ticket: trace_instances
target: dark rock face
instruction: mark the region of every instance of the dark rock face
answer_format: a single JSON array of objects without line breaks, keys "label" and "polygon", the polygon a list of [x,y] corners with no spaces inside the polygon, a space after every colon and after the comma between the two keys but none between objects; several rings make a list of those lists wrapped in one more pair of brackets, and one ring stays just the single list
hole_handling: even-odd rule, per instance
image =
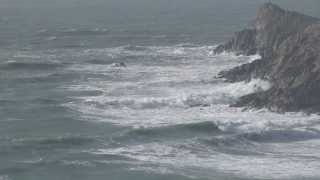
[{"label": "dark rock face", "polygon": [[[251,51],[253,38],[256,46],[257,52],[261,54],[262,58],[251,63],[243,65],[227,71],[221,72],[220,76],[232,82],[241,81],[245,80],[249,81],[253,78],[260,78],[269,80],[273,86],[268,91],[260,92],[242,97],[234,106],[250,106],[258,108],[266,107],[274,111],[284,112],[285,111],[297,111],[320,112],[320,22],[318,19],[290,11],[286,11],[271,3],[267,3],[260,8],[257,16],[255,33],[254,37],[248,37],[248,39],[243,39],[235,37],[234,39],[241,39],[242,43],[251,42],[240,47],[250,47],[247,49],[241,49],[242,54],[248,55],[247,50]],[[239,49],[232,48],[240,42],[229,45],[236,41],[232,40],[226,44],[218,47],[217,52],[224,51],[235,51],[239,52]]]},{"label": "dark rock face", "polygon": [[229,51],[237,52],[244,55],[250,55],[258,53],[263,57],[272,56],[274,51],[276,51],[283,41],[285,41],[288,37],[304,30],[306,27],[319,21],[319,19],[305,15],[290,11],[286,11],[282,9],[278,6],[274,4],[270,3],[266,3],[261,6],[258,11],[257,16],[254,22],[254,29],[247,29],[237,32],[234,37],[228,42],[217,47],[215,50],[216,53],[220,53],[224,51],[231,52]]},{"label": "dark rock face", "polygon": [[267,68],[266,68],[269,64],[267,63],[269,63],[267,59],[259,59],[252,62],[253,63],[244,64],[240,66],[234,68],[230,70],[220,72],[218,77],[224,78],[229,82],[249,81],[254,78],[268,79],[265,77]]},{"label": "dark rock face", "polygon": [[266,3],[259,8],[255,22],[255,26],[257,33],[256,39],[259,52],[263,58],[267,56],[271,57],[274,51],[276,51],[283,41],[285,41],[288,37],[304,30],[308,26],[318,21],[318,19],[316,18],[290,11],[286,11],[275,5],[271,3]]},{"label": "dark rock face", "polygon": [[229,52],[231,51],[239,53],[237,54],[252,55],[257,53],[256,36],[256,30],[254,29],[245,29],[245,30],[235,33],[235,37],[231,40],[225,44],[219,46],[213,51],[216,53],[221,53],[225,51]]},{"label": "dark rock face", "polygon": [[[269,78],[275,86],[267,92],[260,94],[259,98],[266,103],[269,108],[276,107],[277,110],[282,111],[296,111],[300,110],[311,111],[320,111],[320,24],[316,24],[308,27],[302,32],[288,38],[279,48],[276,53],[274,58],[270,62],[268,73]],[[257,101],[254,98],[250,103]]]}]

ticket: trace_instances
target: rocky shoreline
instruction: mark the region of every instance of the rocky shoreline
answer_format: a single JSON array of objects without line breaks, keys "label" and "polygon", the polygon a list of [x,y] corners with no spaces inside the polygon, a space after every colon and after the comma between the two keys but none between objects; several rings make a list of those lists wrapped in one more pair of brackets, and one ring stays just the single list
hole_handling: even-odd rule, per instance
[{"label": "rocky shoreline", "polygon": [[287,11],[272,3],[265,3],[259,8],[253,27],[236,33],[231,40],[217,47],[214,51],[215,53],[228,52],[236,52],[237,54],[246,55],[260,54],[261,58],[251,63],[242,65],[220,73],[219,77],[224,78],[229,82],[248,81],[255,78],[267,80],[272,83],[272,88],[266,91],[253,93],[240,98],[233,106],[242,107],[242,106],[258,108],[267,108],[273,111],[280,112],[301,111],[313,113],[320,112],[320,20],[317,18],[301,14],[297,12]]}]

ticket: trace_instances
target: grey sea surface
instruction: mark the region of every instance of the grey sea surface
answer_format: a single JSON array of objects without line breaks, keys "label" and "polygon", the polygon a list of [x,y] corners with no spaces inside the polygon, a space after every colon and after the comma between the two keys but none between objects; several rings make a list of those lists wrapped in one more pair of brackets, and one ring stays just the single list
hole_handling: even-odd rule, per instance
[{"label": "grey sea surface", "polygon": [[[257,79],[251,82],[227,83],[220,79],[215,78],[220,71],[257,59],[260,55],[250,56],[237,56],[231,53],[215,55],[212,51],[215,46],[231,37],[233,32],[251,24],[261,0],[89,0],[0,0],[0,180],[134,180],[255,180],[259,179],[300,180],[320,180],[320,116],[300,113],[275,114],[266,110],[246,110],[228,107],[239,97],[262,89],[269,89],[272,83]],[[285,8],[320,17],[320,0],[274,0],[274,2]]]}]

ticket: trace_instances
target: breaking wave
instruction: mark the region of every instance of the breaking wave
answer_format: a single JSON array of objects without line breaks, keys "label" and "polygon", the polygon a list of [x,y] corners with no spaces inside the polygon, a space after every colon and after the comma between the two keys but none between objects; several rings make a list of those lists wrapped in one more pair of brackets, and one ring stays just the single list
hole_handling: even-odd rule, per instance
[{"label": "breaking wave", "polygon": [[212,90],[208,90],[208,92],[201,94],[198,92],[192,92],[191,94],[179,95],[175,97],[163,97],[155,98],[157,97],[129,98],[124,98],[120,97],[118,98],[101,96],[93,97],[89,97],[83,98],[85,104],[92,105],[105,108],[109,107],[114,108],[122,108],[127,107],[135,109],[151,109],[165,107],[179,107],[183,108],[194,107],[201,107],[209,106],[217,104],[229,104],[235,102],[236,99],[242,96],[259,91],[263,91],[269,89],[271,86],[269,82],[258,79],[257,80],[253,80],[248,83],[246,82],[242,82],[231,84],[222,84],[218,87],[212,87]]},{"label": "breaking wave", "polygon": [[197,123],[183,124],[173,125],[171,126],[153,127],[146,128],[142,127],[138,128],[134,128],[126,132],[120,136],[118,137],[114,137],[113,140],[117,140],[118,143],[121,140],[132,140],[137,141],[138,139],[142,139],[146,140],[151,138],[151,139],[155,138],[159,139],[159,138],[163,139],[174,138],[174,139],[181,138],[185,138],[187,137],[192,138],[196,136],[207,135],[211,135],[209,136],[221,134],[222,132],[216,124],[212,122],[199,122]]}]

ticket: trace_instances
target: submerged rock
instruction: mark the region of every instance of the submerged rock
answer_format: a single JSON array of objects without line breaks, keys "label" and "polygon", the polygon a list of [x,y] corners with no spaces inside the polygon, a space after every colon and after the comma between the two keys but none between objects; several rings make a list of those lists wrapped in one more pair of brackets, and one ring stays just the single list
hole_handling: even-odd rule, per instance
[{"label": "submerged rock", "polygon": [[218,47],[215,52],[230,51],[235,51],[245,55],[251,55],[252,49],[256,49],[262,58],[251,63],[243,65],[227,71],[221,72],[220,76],[232,82],[242,81],[244,80],[249,81],[253,78],[260,78],[269,80],[273,84],[272,88],[266,91],[252,94],[242,97],[234,106],[250,106],[258,108],[266,107],[274,111],[297,111],[320,112],[320,23],[319,19],[290,11],[286,11],[271,3],[267,3],[259,8],[257,17],[255,21],[255,30],[244,38],[244,35],[237,34],[234,38],[225,44]]},{"label": "submerged rock", "polygon": [[113,67],[126,67],[126,64],[123,62],[118,62],[120,63],[114,63],[110,65]]}]

